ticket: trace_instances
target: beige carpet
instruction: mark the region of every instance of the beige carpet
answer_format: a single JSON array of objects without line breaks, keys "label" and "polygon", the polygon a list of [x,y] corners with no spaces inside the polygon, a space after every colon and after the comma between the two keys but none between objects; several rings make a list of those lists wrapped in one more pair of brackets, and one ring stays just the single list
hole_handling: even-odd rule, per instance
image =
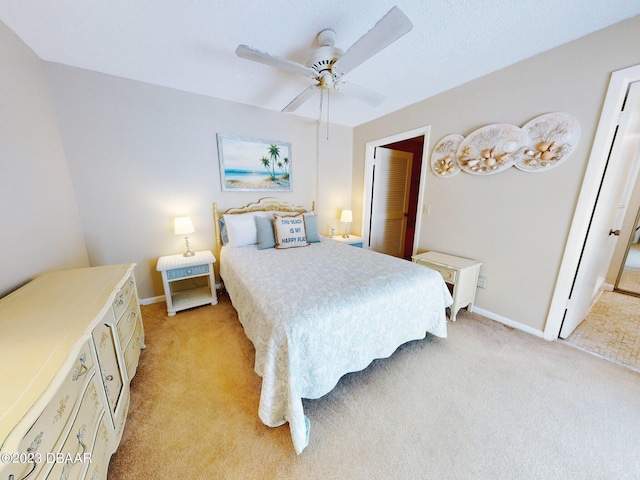
[{"label": "beige carpet", "polygon": [[253,348],[245,336],[229,301],[223,295],[218,306],[201,307],[167,318],[163,303],[142,307],[147,339],[138,372],[132,383],[131,409],[121,444],[110,465],[109,479],[459,479],[637,479],[640,463],[640,374],[562,344],[548,342],[463,311],[449,328],[448,339],[429,338],[403,345],[391,358],[376,361],[362,372],[346,375],[332,392],[318,400],[304,402],[311,425],[310,445],[299,457],[294,454],[287,425],[274,429],[262,425],[257,416],[260,380],[253,371]]}]

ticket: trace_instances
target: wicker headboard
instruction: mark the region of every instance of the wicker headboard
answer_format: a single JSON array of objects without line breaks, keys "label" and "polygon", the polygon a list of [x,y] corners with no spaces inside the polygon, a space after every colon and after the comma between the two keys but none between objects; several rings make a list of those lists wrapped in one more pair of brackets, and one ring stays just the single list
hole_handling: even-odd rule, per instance
[{"label": "wicker headboard", "polygon": [[[216,263],[214,266],[216,281],[217,284],[220,280],[219,273],[219,269],[220,251],[223,246],[221,236],[220,226],[219,222],[221,215],[228,214],[239,214],[260,211],[272,211],[298,213],[304,213],[310,211],[302,206],[296,206],[280,199],[273,197],[266,197],[260,199],[256,202],[248,204],[242,207],[234,208],[230,208],[220,214],[217,208],[217,203],[213,202],[214,229],[215,227],[216,244],[214,252],[216,259]],[[315,211],[315,202],[312,202],[312,206],[311,211]]]}]

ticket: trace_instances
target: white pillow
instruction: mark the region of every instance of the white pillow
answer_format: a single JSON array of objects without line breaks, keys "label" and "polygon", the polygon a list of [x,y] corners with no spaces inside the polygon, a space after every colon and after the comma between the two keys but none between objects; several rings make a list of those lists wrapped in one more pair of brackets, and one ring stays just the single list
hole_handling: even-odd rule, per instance
[{"label": "white pillow", "polygon": [[230,247],[240,247],[257,243],[257,230],[255,222],[255,216],[268,217],[272,216],[274,212],[251,212],[242,214],[227,214],[223,215],[227,232]]},{"label": "white pillow", "polygon": [[309,245],[306,236],[305,222],[302,214],[286,216],[275,214],[274,229],[276,243],[275,248],[280,249],[295,247],[305,246]]}]

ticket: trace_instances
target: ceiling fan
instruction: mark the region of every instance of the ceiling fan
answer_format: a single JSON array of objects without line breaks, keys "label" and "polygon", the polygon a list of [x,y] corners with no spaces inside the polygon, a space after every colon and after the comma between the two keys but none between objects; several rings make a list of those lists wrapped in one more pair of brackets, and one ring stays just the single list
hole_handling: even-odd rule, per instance
[{"label": "ceiling fan", "polygon": [[317,91],[333,89],[343,94],[357,99],[369,105],[378,106],[386,97],[371,89],[345,81],[342,77],[410,31],[414,25],[409,19],[396,5],[345,52],[335,46],[336,33],[330,29],[325,29],[318,34],[319,47],[312,52],[306,65],[267,53],[246,45],[239,45],[235,51],[239,57],[254,61],[312,78],[317,82],[310,86],[292,100],[282,111],[293,112],[314,95]]}]

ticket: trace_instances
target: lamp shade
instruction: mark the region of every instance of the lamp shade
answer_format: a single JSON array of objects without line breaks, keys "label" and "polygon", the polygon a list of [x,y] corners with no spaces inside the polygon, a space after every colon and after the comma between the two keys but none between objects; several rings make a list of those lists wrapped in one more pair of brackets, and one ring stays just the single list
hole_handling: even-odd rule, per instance
[{"label": "lamp shade", "polygon": [[340,221],[343,222],[347,223],[351,223],[352,221],[352,211],[350,210],[342,210]]},{"label": "lamp shade", "polygon": [[178,234],[185,235],[191,233],[195,231],[190,217],[186,216],[187,217],[176,217],[174,223],[174,232],[177,236]]}]

